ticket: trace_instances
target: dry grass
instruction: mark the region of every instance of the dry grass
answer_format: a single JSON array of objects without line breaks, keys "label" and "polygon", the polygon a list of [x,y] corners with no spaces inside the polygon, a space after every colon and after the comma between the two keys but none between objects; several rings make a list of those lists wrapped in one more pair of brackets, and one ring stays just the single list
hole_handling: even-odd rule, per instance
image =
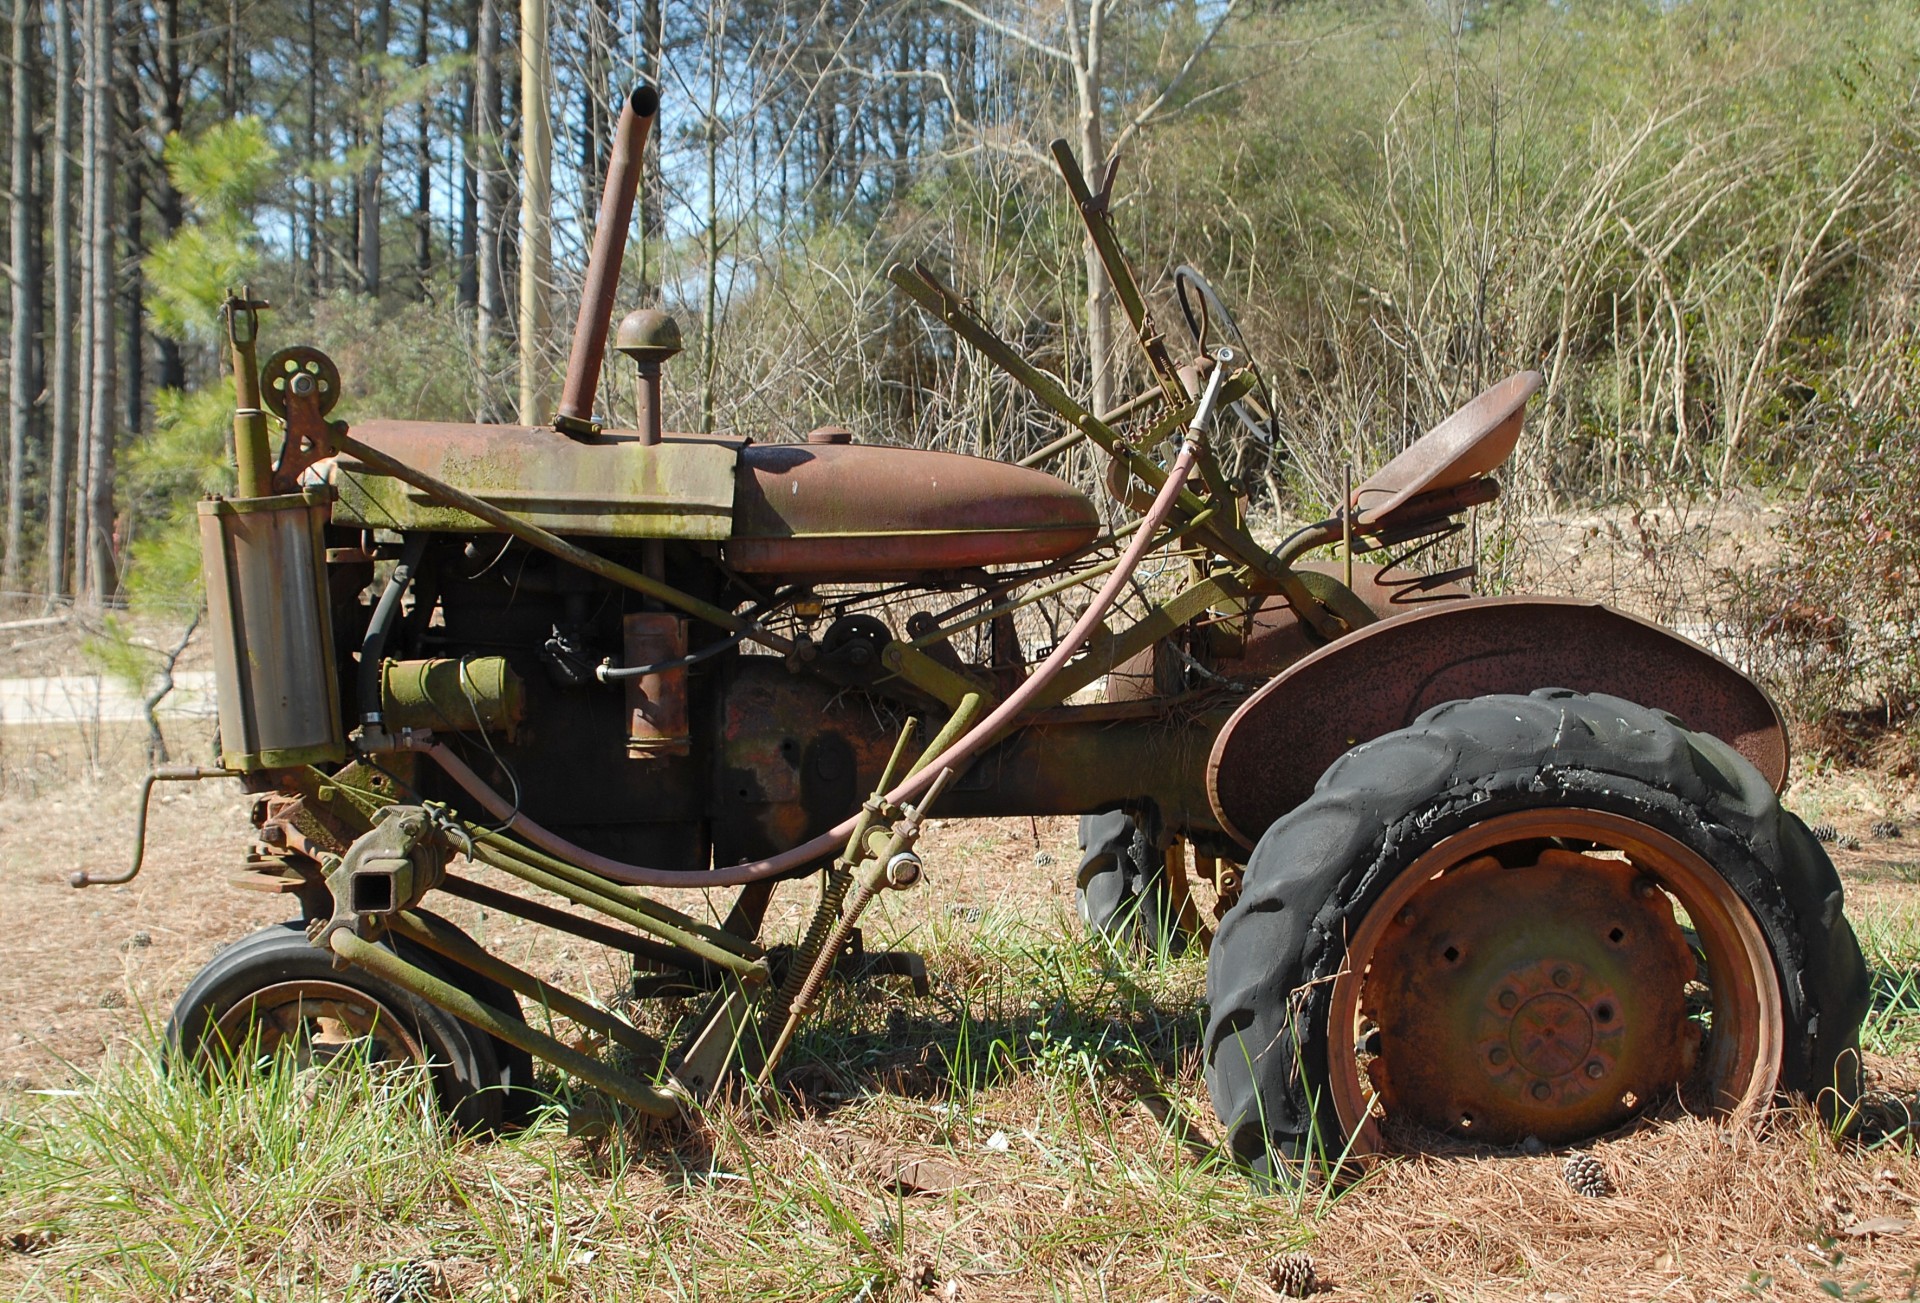
[{"label": "dry grass", "polygon": [[[398,1261],[430,1262],[453,1297],[485,1299],[711,1298],[1272,1299],[1264,1269],[1280,1251],[1308,1248],[1333,1299],[1484,1299],[1910,1297],[1920,1256],[1920,1162],[1904,1139],[1872,1149],[1833,1139],[1810,1111],[1783,1112],[1748,1128],[1683,1118],[1596,1145],[1620,1190],[1608,1200],[1573,1195],[1554,1156],[1391,1162],[1340,1188],[1313,1182],[1262,1194],[1212,1154],[1213,1116],[1198,1076],[1204,962],[1145,967],[1089,949],[1070,914],[1070,822],[947,823],[930,835],[928,885],[885,901],[868,934],[926,951],[936,982],[929,999],[875,986],[838,987],[799,1044],[777,1097],[718,1101],[694,1126],[654,1135],[571,1137],[558,1110],[522,1134],[491,1142],[449,1136],[413,1085],[336,1066],[329,1082],[279,1069],[243,1088],[212,1089],[154,1070],[154,1021],[215,945],[284,913],[276,903],[220,888],[215,871],[242,843],[234,793],[199,788],[158,809],[149,873],[124,892],[71,893],[58,877],[76,863],[116,863],[123,849],[125,790],[106,785],[0,806],[0,851],[10,882],[0,910],[10,960],[0,978],[0,1201],[0,1298],[365,1299],[373,1271]],[[1839,854],[1881,994],[1867,1033],[1879,1086],[1911,1095],[1920,1083],[1920,904],[1908,838]],[[598,950],[468,915],[508,955],[604,993],[619,974]],[[1827,774],[1795,791],[1796,805],[1849,825],[1885,816],[1898,794],[1856,778]],[[790,927],[810,893],[796,889],[779,926]]]}]

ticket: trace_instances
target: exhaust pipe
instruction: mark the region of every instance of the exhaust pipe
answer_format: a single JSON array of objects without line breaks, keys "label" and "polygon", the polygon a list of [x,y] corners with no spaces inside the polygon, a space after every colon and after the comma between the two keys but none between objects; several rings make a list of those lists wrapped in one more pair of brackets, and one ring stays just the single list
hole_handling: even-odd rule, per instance
[{"label": "exhaust pipe", "polygon": [[644,150],[659,108],[659,91],[643,82],[627,95],[617,127],[575,327],[563,393],[554,418],[554,428],[573,437],[588,437],[598,431],[591,417],[639,181],[642,175]]}]

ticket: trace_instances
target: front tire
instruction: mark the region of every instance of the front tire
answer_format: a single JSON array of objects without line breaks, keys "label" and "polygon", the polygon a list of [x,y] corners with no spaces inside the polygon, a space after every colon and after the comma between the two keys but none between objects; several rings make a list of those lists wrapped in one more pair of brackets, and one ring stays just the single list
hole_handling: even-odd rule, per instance
[{"label": "front tire", "polygon": [[[303,922],[293,921],[256,932],[222,949],[192,980],[176,1004],[165,1030],[168,1062],[210,1067],[233,1063],[242,1052],[263,1057],[287,1048],[305,1065],[348,1052],[364,1053],[371,1061],[427,1064],[441,1108],[464,1130],[496,1130],[525,1120],[531,1099],[531,1058],[397,987],[357,968],[334,969],[331,954],[309,944]],[[520,1009],[511,992],[464,970],[451,971],[436,957],[402,940],[397,948],[402,957],[517,1018]]]},{"label": "front tire", "polygon": [[1282,1161],[1385,1149],[1580,1141],[1675,1099],[1683,1108],[1744,1108],[1784,1090],[1816,1095],[1857,1089],[1857,1033],[1867,1005],[1867,970],[1842,908],[1841,884],[1824,852],[1756,770],[1725,744],[1626,700],[1554,690],[1449,703],[1343,757],[1324,774],[1311,798],[1270,827],[1248,862],[1241,899],[1222,921],[1210,955],[1206,1079],[1235,1155],[1261,1172]]}]

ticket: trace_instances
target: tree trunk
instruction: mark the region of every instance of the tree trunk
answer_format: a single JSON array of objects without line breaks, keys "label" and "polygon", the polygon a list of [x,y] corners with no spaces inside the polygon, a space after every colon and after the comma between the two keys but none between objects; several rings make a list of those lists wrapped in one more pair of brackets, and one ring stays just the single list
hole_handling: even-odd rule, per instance
[{"label": "tree trunk", "polygon": [[91,590],[90,461],[91,457],[93,334],[96,320],[91,310],[94,276],[93,245],[96,153],[91,83],[94,0],[83,0],[75,41],[80,64],[76,97],[79,137],[76,164],[79,175],[78,292],[75,307],[77,334],[74,362],[76,417],[76,455],[73,486],[73,593],[76,603],[85,603]]},{"label": "tree trunk", "polygon": [[242,98],[242,74],[243,62],[241,54],[240,0],[228,0],[224,49],[225,71],[221,89],[222,105],[225,117],[230,119],[237,115]]},{"label": "tree trunk", "polygon": [[114,472],[115,388],[113,192],[116,148],[112,104],[114,45],[112,0],[87,0],[88,30],[86,91],[89,150],[84,162],[90,189],[88,241],[90,270],[88,307],[90,363],[85,489],[87,526],[87,602],[103,604],[116,590],[114,546]]},{"label": "tree trunk", "polygon": [[[165,141],[183,129],[185,109],[185,80],[183,75],[179,26],[180,0],[156,0],[153,10],[157,121],[155,125],[164,148]],[[160,165],[152,169],[152,204],[159,228],[158,239],[163,242],[175,236],[183,221],[182,201],[165,166],[163,153]],[[186,382],[184,355],[179,341],[161,336],[156,341],[156,384],[162,388],[184,389]]]},{"label": "tree trunk", "polygon": [[[416,200],[413,218],[415,242],[414,255],[417,296],[426,299],[431,270],[432,137],[431,97],[422,92],[417,112],[416,167]],[[431,0],[420,0],[415,51],[415,67],[424,73],[429,57],[429,31],[431,19]]]},{"label": "tree trunk", "polygon": [[[145,346],[146,334],[143,311],[144,277],[138,258],[131,258],[126,284],[122,288],[124,303],[124,369],[119,386],[123,404],[122,428],[131,436],[144,429]],[[126,243],[131,250],[143,249],[143,198],[147,169],[143,166],[126,170]]]},{"label": "tree trunk", "polygon": [[[655,161],[643,169],[639,200],[641,237],[638,263],[639,301],[642,306],[653,306],[657,294],[652,282],[649,246],[664,234],[665,185],[659,161],[661,146],[655,144]],[[663,36],[662,0],[642,0],[641,19],[645,77],[657,90],[663,86],[662,58]],[[785,187],[780,191],[784,203]]]},{"label": "tree trunk", "polygon": [[476,159],[476,261],[477,283],[476,350],[484,369],[490,366],[506,309],[502,268],[502,243],[504,238],[505,182],[500,146],[502,104],[500,71],[501,31],[499,0],[479,0],[476,20],[475,87],[476,109],[473,129]]},{"label": "tree trunk", "polygon": [[522,120],[522,161],[521,240],[519,286],[519,422],[525,425],[543,424],[549,418],[544,348],[549,316],[551,193],[551,143],[549,113],[550,70],[546,0],[520,0],[521,29],[519,34]]},{"label": "tree trunk", "polygon": [[73,273],[73,223],[64,216],[73,212],[72,174],[74,61],[71,6],[57,2],[53,7],[53,133],[47,152],[51,212],[61,217],[51,223],[50,240],[53,299],[49,437],[50,457],[47,497],[47,593],[52,600],[74,592],[67,579],[73,466],[78,438],[74,410],[75,287]]},{"label": "tree trunk", "polygon": [[464,308],[477,308],[479,294],[477,261],[478,239],[477,231],[479,175],[476,68],[471,64],[476,55],[478,36],[478,5],[468,0],[463,5],[464,19],[463,48],[470,65],[462,77],[460,115],[462,153],[458,258],[458,304]]},{"label": "tree trunk", "polygon": [[[306,0],[305,15],[307,50],[304,159],[309,163],[317,162],[319,136],[318,113],[318,89],[322,79],[322,59],[318,28],[318,0]],[[321,232],[321,183],[317,177],[307,176],[303,184],[306,236],[305,263],[308,285],[313,297],[318,298],[324,289],[323,263],[324,247]],[[300,286],[298,269],[302,262],[295,250],[295,294],[299,296]]]},{"label": "tree trunk", "polygon": [[27,480],[27,456],[35,386],[33,382],[33,342],[39,315],[39,297],[34,252],[37,243],[32,176],[34,136],[32,114],[35,101],[33,66],[37,53],[38,0],[28,3],[16,0],[12,25],[11,130],[9,206],[11,268],[8,439],[4,565],[0,567],[0,585],[17,591],[23,568],[22,552]]},{"label": "tree trunk", "polygon": [[[1077,50],[1074,71],[1077,91],[1081,162],[1092,185],[1099,186],[1107,165],[1102,108],[1103,18],[1105,6],[1102,0],[1088,0],[1084,48]],[[1113,354],[1112,289],[1095,245],[1089,236],[1082,245],[1087,287],[1086,305],[1088,350],[1091,376],[1091,408],[1097,413],[1109,412],[1115,404],[1115,360]],[[1069,9],[1069,35],[1076,35],[1073,16]]]},{"label": "tree trunk", "polygon": [[381,283],[381,193],[384,145],[384,74],[380,65],[387,55],[391,32],[391,0],[380,0],[375,4],[371,51],[363,61],[363,111],[368,114],[367,159],[359,178],[358,201],[358,240],[360,289],[370,295],[378,295]]}]

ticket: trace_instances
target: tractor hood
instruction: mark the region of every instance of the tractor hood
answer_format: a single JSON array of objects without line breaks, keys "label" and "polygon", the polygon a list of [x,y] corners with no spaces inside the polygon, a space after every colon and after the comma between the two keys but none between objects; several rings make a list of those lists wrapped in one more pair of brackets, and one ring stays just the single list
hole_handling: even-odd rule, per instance
[{"label": "tractor hood", "polygon": [[[723,543],[728,562],[742,572],[800,578],[874,578],[1054,559],[1093,540],[1100,522],[1087,496],[1050,474],[986,459],[923,450],[854,444],[757,444],[746,438],[669,434],[652,446],[631,431],[609,431],[584,442],[543,427],[372,420],[353,428],[358,440],[560,535],[622,539],[660,538]],[[331,467],[334,523],[379,529],[484,532],[491,527],[343,455]]]}]

